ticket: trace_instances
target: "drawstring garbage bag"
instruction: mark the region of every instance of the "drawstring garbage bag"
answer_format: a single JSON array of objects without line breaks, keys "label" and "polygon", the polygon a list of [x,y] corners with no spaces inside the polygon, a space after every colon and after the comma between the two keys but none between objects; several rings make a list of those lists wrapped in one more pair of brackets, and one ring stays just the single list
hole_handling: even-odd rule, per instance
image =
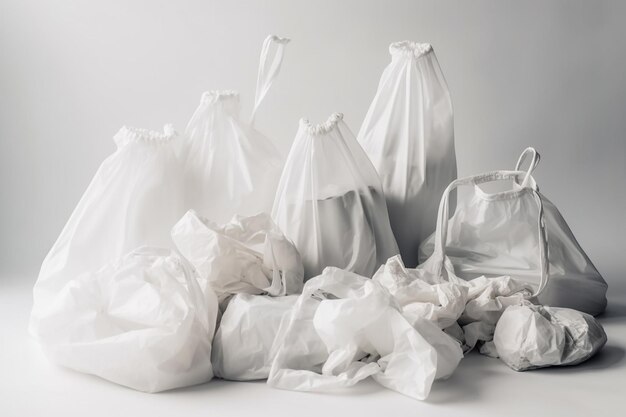
[{"label": "drawstring garbage bag", "polygon": [[424,399],[428,396],[434,379],[448,377],[462,358],[462,353],[458,343],[428,320],[421,320],[412,325],[403,317],[392,295],[374,280],[330,266],[320,275],[306,282],[304,288],[289,317],[282,321],[276,341],[275,355],[268,380],[269,385],[278,388],[301,391],[330,391],[351,386],[370,376],[383,386],[416,399]]},{"label": "drawstring garbage bag", "polygon": [[607,340],[607,336],[602,326],[593,316],[570,309],[544,306],[528,305],[524,306],[512,306],[506,309],[497,323],[494,336],[494,342],[497,354],[508,366],[517,371],[553,366],[575,365],[585,361],[593,356],[603,347]]},{"label": "drawstring garbage bag", "polygon": [[405,41],[390,44],[391,62],[383,72],[377,91],[364,120],[358,135],[358,140],[372,161],[380,177],[385,195],[392,229],[397,241],[404,263],[413,269],[418,263],[418,250],[420,243],[434,231],[438,204],[445,188],[457,175],[453,127],[453,111],[449,91],[434,51],[430,44]]},{"label": "drawstring garbage bag", "polygon": [[[536,254],[537,248],[543,245],[535,227],[540,210],[535,200],[540,198],[547,236],[549,271],[549,283],[538,298],[537,303],[557,307],[566,307],[596,315],[605,311],[607,284],[584,252],[557,208],[539,191],[532,174],[539,161],[539,154],[532,148],[527,148],[520,157],[515,170],[508,178],[512,183],[511,190],[495,193],[488,193],[475,184],[471,189],[471,197],[460,200],[452,218],[446,221],[447,226],[445,246],[458,276],[467,279],[482,275],[489,276],[509,275],[537,286],[540,280],[541,270]],[[432,253],[435,237],[431,236],[421,247],[420,254],[423,258]],[[527,155],[533,156],[528,171],[519,171]],[[494,176],[493,180],[503,180]]]},{"label": "drawstring garbage bag", "polygon": [[390,227],[384,195],[376,171],[343,120],[343,114],[335,113],[324,123],[315,126],[306,120],[302,120],[282,174],[271,216],[286,236],[294,242],[302,257],[305,279],[319,275],[326,266],[333,266],[371,277],[376,268],[399,251]]},{"label": "drawstring garbage bag", "polygon": [[292,242],[287,239],[270,218],[269,214],[263,213],[248,217],[236,216],[227,224],[218,224],[201,217],[195,211],[189,210],[172,229],[172,237],[179,251],[198,271],[200,284],[203,289],[209,287],[218,295],[223,308],[231,295],[240,293],[253,294],[264,294],[275,296],[300,293],[303,285],[303,268],[300,256]]},{"label": "drawstring garbage bag", "polygon": [[296,295],[278,297],[244,294],[237,294],[230,301],[227,308],[222,317],[213,342],[212,360],[215,376],[225,379],[241,381],[267,379],[273,359],[272,347],[282,320],[287,317],[298,298]]},{"label": "drawstring garbage bag", "polygon": [[94,272],[105,264],[126,254],[139,246],[171,247],[170,229],[184,212],[182,189],[182,167],[176,155],[178,138],[169,124],[162,133],[141,129],[124,127],[113,137],[118,149],[102,163],[57,240],[43,262],[34,290],[34,302],[29,330],[36,336],[39,331],[39,321],[55,303],[58,292],[69,282],[85,272]]},{"label": "drawstring garbage bag", "polygon": [[185,132],[185,140],[182,153],[185,164],[185,180],[187,208],[194,209],[211,220],[220,223],[227,222],[235,214],[247,216],[270,211],[283,164],[283,157],[270,139],[266,137],[254,128],[254,116],[279,72],[283,57],[284,48],[289,39],[270,36],[265,40],[261,55],[254,108],[250,123],[241,119],[239,113],[240,109],[239,94],[234,91],[225,90],[204,92],[200,104],[189,122]]},{"label": "drawstring garbage bag", "polygon": [[58,293],[54,303],[40,320],[39,338],[48,356],[56,363],[80,372],[91,374],[140,391],[155,392],[202,383],[212,378],[211,345],[217,317],[217,301],[215,296],[207,297],[199,288],[193,268],[168,249],[142,247],[94,272],[87,272],[69,281]]}]

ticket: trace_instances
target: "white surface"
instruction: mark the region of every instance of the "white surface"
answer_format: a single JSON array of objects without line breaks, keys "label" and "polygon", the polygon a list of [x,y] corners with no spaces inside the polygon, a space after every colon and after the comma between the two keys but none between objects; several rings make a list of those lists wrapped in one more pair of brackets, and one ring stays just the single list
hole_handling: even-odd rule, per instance
[{"label": "white surface", "polygon": [[460,415],[466,417],[509,416],[622,416],[625,402],[624,382],[626,375],[626,305],[623,300],[626,292],[612,289],[608,312],[601,320],[608,334],[608,343],[598,356],[579,366],[567,368],[556,368],[518,373],[511,370],[498,360],[472,354],[463,360],[450,380],[435,383],[428,401],[420,402],[385,389],[370,380],[342,393],[330,394],[300,393],[273,389],[261,382],[239,383],[215,380],[203,385],[157,394],[145,394],[115,385],[97,378],[76,373],[52,366],[45,358],[36,343],[28,337],[26,329],[31,300],[32,278],[5,277],[0,297],[0,328],[3,334],[0,344],[0,416],[70,416],[90,417],[119,415],[130,416],[171,417],[268,415],[274,417],[287,416],[294,417],[341,415],[350,416],[389,416],[419,415],[430,417]]}]

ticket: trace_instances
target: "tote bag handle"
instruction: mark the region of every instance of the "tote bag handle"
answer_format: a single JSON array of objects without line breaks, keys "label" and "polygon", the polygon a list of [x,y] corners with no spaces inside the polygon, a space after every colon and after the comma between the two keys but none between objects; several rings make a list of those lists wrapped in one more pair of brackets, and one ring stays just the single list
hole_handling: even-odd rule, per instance
[{"label": "tote bag handle", "polygon": [[[254,125],[255,116],[258,109],[278,74],[280,70],[284,55],[285,45],[291,41],[287,38],[282,38],[275,35],[270,35],[264,40],[261,52],[258,73],[255,96],[255,101],[250,120],[250,125]],[[276,46],[273,56],[269,57],[273,45]]]},{"label": "tote bag handle", "polygon": [[531,147],[527,147],[522,153],[518,159],[515,167],[515,171],[521,171],[521,166],[529,154],[532,155],[530,164],[525,176],[521,184],[519,184],[523,187],[527,186],[530,179],[540,160],[540,155],[535,148]]},{"label": "tote bag handle", "polygon": [[[436,267],[438,274],[442,274],[445,267],[445,245],[447,237],[449,218],[449,196],[450,192],[460,186],[471,185],[475,185],[502,180],[512,180],[516,181],[519,176],[525,175],[527,180],[530,176],[531,168],[528,172],[522,171],[494,171],[474,176],[458,179],[454,181],[448,186],[444,192],[439,206],[437,223],[435,235],[435,244],[433,256],[439,256],[440,261]],[[545,226],[543,202],[535,186],[524,186],[524,189],[528,189],[532,192],[539,209],[538,222],[538,231],[540,247],[540,270],[541,276],[539,286],[533,297],[538,296],[545,288],[549,279],[549,268],[547,235]],[[519,193],[520,189],[511,191],[504,191],[501,195],[508,193]],[[519,159],[523,162],[523,157]]]}]

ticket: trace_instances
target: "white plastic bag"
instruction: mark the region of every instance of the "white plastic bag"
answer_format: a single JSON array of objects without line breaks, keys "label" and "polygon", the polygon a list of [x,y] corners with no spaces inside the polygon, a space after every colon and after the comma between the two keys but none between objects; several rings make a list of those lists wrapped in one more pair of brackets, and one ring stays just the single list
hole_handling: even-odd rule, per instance
[{"label": "white plastic bag", "polygon": [[217,298],[210,293],[203,295],[196,281],[195,270],[170,250],[144,247],[106,265],[100,270],[83,274],[67,283],[58,293],[56,299],[40,322],[38,336],[48,355],[54,362],[77,371],[95,375],[140,391],[155,392],[206,382],[212,378],[211,345],[217,317]]},{"label": "white plastic bag", "polygon": [[371,277],[376,268],[398,252],[397,245],[390,226],[384,197],[376,171],[343,120],[343,115],[335,113],[324,123],[315,126],[306,120],[302,120],[281,177],[272,213],[273,218],[285,235],[294,242],[302,257],[306,279],[316,276],[327,266],[334,266]]},{"label": "white plastic bag", "polygon": [[[543,244],[535,231],[540,209],[544,218],[547,235],[550,271],[549,284],[538,298],[540,304],[574,309],[596,315],[605,310],[607,285],[578,243],[557,208],[544,196],[540,194],[532,174],[539,161],[539,156],[533,148],[527,148],[519,158],[515,171],[499,171],[510,174],[506,179],[493,176],[491,180],[513,180],[512,189],[496,193],[487,193],[474,183],[471,198],[460,199],[456,211],[450,220],[447,232],[446,249],[459,277],[470,279],[480,275],[493,276],[508,275],[532,284],[537,288],[541,273],[536,249]],[[422,259],[432,253],[435,237],[431,236],[420,248]],[[518,170],[528,154],[533,156],[528,172]],[[541,208],[536,203],[537,196],[541,201]]]},{"label": "white plastic bag", "polygon": [[237,294],[230,301],[227,308],[222,317],[213,342],[212,362],[216,376],[224,379],[241,381],[267,379],[273,359],[272,352],[272,347],[282,319],[289,314],[298,297],[297,295],[278,297],[244,294]]},{"label": "white plastic bag", "polygon": [[403,317],[392,295],[375,281],[341,269],[329,267],[320,275],[306,282],[302,293],[288,318],[281,325],[276,342],[276,353],[267,384],[278,388],[303,391],[327,391],[350,386],[370,376],[383,386],[417,399],[427,398],[434,378],[448,376],[460,361],[462,354],[458,343],[444,333],[434,324],[427,320],[416,321],[417,330]]},{"label": "white plastic bag", "polygon": [[176,155],[177,137],[172,127],[167,125],[163,134],[142,129],[124,127],[113,137],[118,149],[102,163],[57,240],[43,262],[39,276],[34,288],[34,302],[29,329],[34,336],[39,332],[39,322],[53,305],[60,289],[83,272],[94,272],[105,264],[122,256],[142,245],[165,247],[172,247],[169,231],[184,212],[182,189],[182,167]]},{"label": "white plastic bag", "polygon": [[377,92],[360,129],[358,139],[380,175],[389,213],[392,228],[405,264],[412,268],[418,264],[418,245],[434,231],[438,204],[445,188],[457,176],[453,126],[453,111],[449,90],[431,44],[404,41],[390,44],[391,62],[382,74]]},{"label": "white plastic bag", "polygon": [[510,367],[516,371],[520,371],[543,367],[561,365],[575,365],[588,359],[598,352],[607,341],[607,337],[601,325],[593,316],[570,309],[529,305],[523,306],[512,306],[506,309],[499,320],[495,330],[494,343],[499,357]]},{"label": "white plastic bag", "polygon": [[172,238],[181,254],[197,269],[202,288],[211,287],[219,297],[221,304],[233,294],[239,293],[256,294],[268,294],[273,296],[300,293],[303,283],[303,268],[299,254],[293,243],[286,238],[266,213],[248,217],[235,216],[229,223],[219,225],[201,217],[190,209],[172,229]]},{"label": "white plastic bag", "polygon": [[[254,109],[250,122],[242,121],[239,114],[240,106],[238,93],[230,90],[219,90],[205,92],[202,96],[201,102],[188,124],[186,129],[183,156],[185,163],[185,184],[187,208],[195,209],[202,215],[218,223],[228,222],[234,214],[248,216],[270,211],[283,164],[283,157],[272,141],[254,128],[254,115],[279,72],[283,57],[284,48],[290,39],[269,36],[264,42],[261,54]],[[271,54],[273,44],[277,50]]]}]

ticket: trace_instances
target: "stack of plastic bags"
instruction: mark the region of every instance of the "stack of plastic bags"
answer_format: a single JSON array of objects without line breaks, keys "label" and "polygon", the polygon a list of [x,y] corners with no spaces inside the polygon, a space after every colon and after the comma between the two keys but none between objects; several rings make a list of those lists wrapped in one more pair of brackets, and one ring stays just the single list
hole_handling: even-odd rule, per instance
[{"label": "stack of plastic bags", "polygon": [[[370,377],[383,386],[416,399],[426,399],[435,380],[451,377],[464,355],[475,348],[519,371],[549,366],[577,364],[598,353],[608,338],[594,316],[606,308],[606,283],[585,254],[555,206],[540,193],[532,174],[540,160],[537,151],[527,148],[513,171],[495,171],[456,180],[451,99],[431,45],[401,42],[390,45],[391,59],[356,141],[339,112],[317,126],[303,118],[285,163],[273,143],[253,127],[254,115],[280,70],[287,39],[271,36],[263,43],[253,115],[249,124],[240,120],[238,93],[226,90],[206,92],[181,139],[169,125],[163,133],[124,127],[115,137],[117,151],[104,161],[43,264],[35,289],[30,329],[55,363],[142,391],[154,392],[206,382],[214,376],[239,381],[266,379],[271,387],[302,391],[330,391],[348,387]],[[498,180],[512,183],[509,190],[489,194],[481,186]],[[456,203],[455,190],[468,187],[474,193]],[[526,156],[532,155],[529,170],[520,170]]]}]

